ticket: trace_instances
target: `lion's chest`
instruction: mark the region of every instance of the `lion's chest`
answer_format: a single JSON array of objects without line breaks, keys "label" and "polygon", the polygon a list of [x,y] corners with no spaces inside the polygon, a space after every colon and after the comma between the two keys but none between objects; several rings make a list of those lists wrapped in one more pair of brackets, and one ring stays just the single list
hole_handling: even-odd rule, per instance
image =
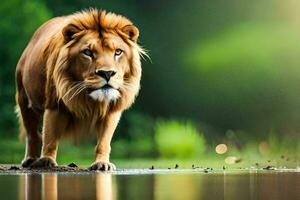
[{"label": "lion's chest", "polygon": [[69,124],[67,127],[66,132],[67,135],[77,136],[81,136],[90,135],[94,136],[98,134],[101,124],[101,123],[98,119],[88,118],[86,119],[73,119]]}]

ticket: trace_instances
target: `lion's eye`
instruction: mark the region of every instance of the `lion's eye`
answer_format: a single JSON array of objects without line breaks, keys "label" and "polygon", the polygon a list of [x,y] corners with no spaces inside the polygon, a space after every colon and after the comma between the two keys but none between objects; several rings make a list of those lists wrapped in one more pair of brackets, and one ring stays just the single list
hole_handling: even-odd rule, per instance
[{"label": "lion's eye", "polygon": [[83,54],[85,54],[85,55],[90,57],[93,58],[94,57],[93,52],[89,49],[85,49],[84,51],[83,49]]},{"label": "lion's eye", "polygon": [[115,56],[120,56],[123,52],[124,51],[120,49],[116,49],[115,52]]}]

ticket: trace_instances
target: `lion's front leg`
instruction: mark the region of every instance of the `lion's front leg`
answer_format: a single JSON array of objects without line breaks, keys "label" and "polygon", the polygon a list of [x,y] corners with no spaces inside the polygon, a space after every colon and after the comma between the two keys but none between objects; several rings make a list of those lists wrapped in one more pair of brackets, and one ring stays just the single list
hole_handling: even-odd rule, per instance
[{"label": "lion's front leg", "polygon": [[121,114],[121,112],[114,112],[116,113],[112,113],[105,117],[99,129],[98,137],[98,141],[95,149],[96,157],[95,162],[91,165],[90,169],[93,170],[101,170],[106,171],[111,170],[115,170],[116,168],[114,164],[110,163],[109,159],[110,155],[111,148],[110,145],[113,134],[118,124]]},{"label": "lion's front leg", "polygon": [[59,140],[59,139],[61,135],[65,129],[67,123],[66,119],[63,114],[60,113],[56,110],[46,110],[44,116],[43,136],[43,140],[42,153],[41,158],[34,162],[31,166],[33,168],[39,168],[52,167],[57,166],[56,158]]}]

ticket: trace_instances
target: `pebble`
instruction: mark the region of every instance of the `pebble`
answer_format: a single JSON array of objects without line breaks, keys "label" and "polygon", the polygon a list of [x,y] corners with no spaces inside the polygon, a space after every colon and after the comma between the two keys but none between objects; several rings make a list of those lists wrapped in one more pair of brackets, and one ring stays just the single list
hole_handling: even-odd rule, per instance
[{"label": "pebble", "polygon": [[274,167],[272,166],[267,166],[262,169],[266,170],[274,170]]},{"label": "pebble", "polygon": [[79,167],[74,163],[73,162],[69,164],[68,167]]},{"label": "pebble", "polygon": [[19,170],[20,168],[16,166],[12,166],[7,170]]}]

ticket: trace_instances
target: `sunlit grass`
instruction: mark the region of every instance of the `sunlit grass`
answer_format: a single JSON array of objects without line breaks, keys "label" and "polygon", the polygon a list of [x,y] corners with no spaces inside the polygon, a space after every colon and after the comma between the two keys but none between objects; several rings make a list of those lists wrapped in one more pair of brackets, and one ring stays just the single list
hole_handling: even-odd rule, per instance
[{"label": "sunlit grass", "polygon": [[[280,58],[283,52],[299,52],[299,46],[295,45],[299,43],[298,32],[291,24],[280,23],[272,24],[248,23],[237,25],[235,25],[208,40],[195,43],[197,45],[192,47],[192,52],[187,53],[190,62],[195,63],[203,69],[210,70],[218,70],[219,66],[231,65],[235,63],[251,63],[249,64],[255,63],[255,67],[259,64],[260,68],[268,67],[272,69],[271,72],[277,72],[273,69],[276,59]],[[259,71],[259,68],[255,69]]]},{"label": "sunlit grass", "polygon": [[197,155],[201,155],[205,150],[206,142],[204,137],[202,133],[199,133],[197,129],[193,123],[189,121],[182,122],[177,120],[170,120],[168,121],[164,120],[160,120],[156,122],[155,131],[155,140],[157,147],[159,153],[162,158],[170,158],[174,157],[179,158],[191,158]]},{"label": "sunlit grass", "polygon": [[[234,169],[254,167],[264,167],[268,166],[294,168],[300,166],[299,157],[296,152],[286,151],[283,153],[277,151],[273,153],[271,152],[263,154],[259,153],[258,144],[256,145],[251,145],[242,151],[239,151],[235,149],[230,150],[222,155],[216,153],[214,148],[201,156],[191,159],[185,159],[181,158],[179,159],[171,158],[167,159],[161,158],[160,159],[154,158],[131,158],[133,157],[123,158],[111,157],[111,161],[117,165],[119,169],[126,168],[151,168],[152,166],[156,169],[160,168],[165,169],[169,168],[174,169],[177,163],[179,169],[189,169],[198,167],[203,168],[223,169],[223,165],[227,169]],[[57,163],[65,165],[73,162],[82,166],[89,166],[94,160],[94,146],[90,144],[75,145],[69,142],[63,142],[60,146]],[[1,154],[0,159],[0,164],[18,164],[22,160],[24,151],[24,144],[20,143],[17,139],[8,138],[0,140],[0,150]],[[225,159],[230,156],[238,158],[233,164],[226,163]]]}]

